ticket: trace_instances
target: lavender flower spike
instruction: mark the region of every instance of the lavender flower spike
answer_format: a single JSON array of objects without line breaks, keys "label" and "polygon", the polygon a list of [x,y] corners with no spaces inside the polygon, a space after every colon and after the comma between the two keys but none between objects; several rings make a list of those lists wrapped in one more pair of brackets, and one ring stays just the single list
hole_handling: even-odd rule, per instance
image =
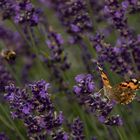
[{"label": "lavender flower spike", "polygon": [[41,80],[36,82],[35,82],[26,86],[26,87],[27,88],[21,89],[17,87],[13,84],[6,86],[6,93],[5,97],[9,103],[12,110],[11,114],[13,118],[17,118],[23,120],[24,124],[26,127],[28,131],[28,134],[30,138],[34,138],[38,137],[38,134],[41,137],[45,137],[52,134],[55,129],[57,130],[62,125],[63,121],[63,115],[61,111],[57,113],[54,109],[49,92],[50,84],[43,80]]},{"label": "lavender flower spike", "polygon": [[87,111],[92,113],[98,118],[99,122],[100,122],[107,125],[114,125],[119,126],[117,125],[122,125],[122,121],[120,117],[117,115],[110,116],[110,114],[117,102],[108,100],[105,98],[107,97],[101,96],[101,94],[95,92],[95,86],[92,75],[88,74],[80,74],[75,77],[75,81],[78,84],[73,87],[73,90],[77,97],[80,104],[80,105],[82,104],[85,108]]},{"label": "lavender flower spike", "polygon": [[76,118],[73,122],[71,126],[72,134],[73,140],[84,140],[85,137],[83,133],[83,127],[84,129],[83,124],[83,122],[78,118]]}]

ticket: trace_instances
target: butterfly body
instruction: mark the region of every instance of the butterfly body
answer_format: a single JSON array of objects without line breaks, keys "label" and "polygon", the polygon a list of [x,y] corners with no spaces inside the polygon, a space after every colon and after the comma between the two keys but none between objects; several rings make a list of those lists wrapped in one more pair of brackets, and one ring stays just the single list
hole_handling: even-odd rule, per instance
[{"label": "butterfly body", "polygon": [[107,98],[111,100],[115,100],[118,103],[123,104],[127,104],[131,102],[132,102],[132,101],[135,97],[136,96],[135,91],[139,89],[140,89],[140,81],[139,81],[135,79],[131,79],[130,81],[122,82],[120,84],[113,86],[112,87],[107,76],[103,71],[103,70],[99,65],[98,63],[98,67],[100,71],[103,84],[104,94]]}]

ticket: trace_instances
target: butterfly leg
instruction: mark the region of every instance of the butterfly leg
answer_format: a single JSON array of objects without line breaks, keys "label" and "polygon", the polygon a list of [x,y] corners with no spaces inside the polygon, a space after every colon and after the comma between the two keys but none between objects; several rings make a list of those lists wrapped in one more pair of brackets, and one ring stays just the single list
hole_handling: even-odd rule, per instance
[{"label": "butterfly leg", "polygon": [[102,90],[105,90],[102,88],[97,92],[98,94],[101,93]]}]

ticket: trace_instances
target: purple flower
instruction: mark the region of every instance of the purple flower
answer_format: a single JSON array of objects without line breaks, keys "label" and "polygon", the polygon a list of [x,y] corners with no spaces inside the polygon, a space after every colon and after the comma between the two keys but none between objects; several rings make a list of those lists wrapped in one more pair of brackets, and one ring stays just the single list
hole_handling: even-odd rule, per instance
[{"label": "purple flower", "polygon": [[30,114],[31,108],[32,106],[29,104],[26,105],[26,103],[23,107],[22,112],[26,115]]},{"label": "purple flower", "polygon": [[74,119],[72,124],[71,127],[71,131],[73,139],[74,140],[84,140],[85,138],[85,137],[83,133],[83,127],[84,129],[83,123],[79,118],[75,118],[77,119]]},{"label": "purple flower", "polygon": [[50,79],[57,83],[58,87],[55,87],[59,89],[57,90],[62,90],[67,91],[68,89],[68,85],[67,81],[64,81],[63,72],[66,72],[70,67],[70,65],[68,61],[67,60],[67,56],[64,51],[64,49],[62,45],[64,41],[61,35],[61,34],[56,33],[51,27],[48,30],[48,37],[46,41],[46,43],[48,47],[49,51],[48,55],[43,57],[43,61],[46,63],[52,74],[50,75]]},{"label": "purple flower", "polygon": [[128,1],[124,1],[121,3],[123,8],[126,9],[127,9],[129,5]]},{"label": "purple flower", "polygon": [[99,52],[103,49],[102,48],[99,44],[96,46],[95,47],[97,52]]},{"label": "purple flower", "polygon": [[[76,75],[75,80],[77,84],[73,88],[74,93],[75,93],[80,104],[81,105],[83,105],[87,111],[94,114],[98,119],[101,123],[111,125],[121,125],[121,123],[113,123],[115,124],[109,123],[110,119],[111,121],[112,116],[110,116],[110,114],[116,104],[116,102],[112,100],[112,101],[107,99],[105,96],[101,96],[101,94],[95,92],[95,86],[92,75],[88,74],[81,74],[77,76]],[[121,120],[122,119],[115,115],[113,116],[119,119],[117,120]],[[107,121],[109,122],[107,123],[106,123]]]},{"label": "purple flower", "polygon": [[10,0],[4,0],[0,1],[0,13],[2,13],[2,18],[5,19],[10,19],[14,14],[13,2]]},{"label": "purple flower", "polygon": [[138,46],[139,46],[139,40],[138,36],[134,36],[135,32],[135,31],[130,28],[128,24],[127,15],[125,14],[128,14],[132,12],[130,9],[136,10],[137,4],[136,3],[134,7],[134,3],[132,1],[128,0],[126,0],[121,3],[120,4],[118,0],[114,0],[112,1],[108,0],[105,2],[104,9],[106,9],[105,15],[107,20],[108,21],[112,21],[108,23],[111,24],[112,31],[114,27],[119,33],[119,36],[116,41],[116,44],[114,45],[108,43],[108,45],[104,40],[106,39],[104,35],[100,33],[99,33],[90,40],[92,40],[94,45],[93,45],[96,50],[98,54],[98,61],[103,64],[105,62],[109,62],[111,65],[111,70],[116,72],[124,76],[129,75],[129,77],[138,77],[138,72],[140,68],[138,53],[140,50]]},{"label": "purple flower", "polygon": [[[94,47],[97,47],[95,46],[99,45],[101,46],[101,50],[102,51],[98,52],[98,60],[102,65],[105,62],[109,62],[111,65],[111,70],[117,72],[118,74],[125,75],[129,75],[131,77],[137,77],[139,69],[139,60],[138,53],[140,50],[138,46],[138,45],[140,42],[138,41],[138,37],[132,38],[131,34],[129,42],[122,37],[122,38],[118,38],[116,42],[115,46],[111,46],[111,44],[109,44],[105,43],[104,39],[103,39],[102,35],[97,34],[94,38],[93,40],[94,42]],[[135,66],[134,68],[134,64],[135,62]]]},{"label": "purple flower", "polygon": [[122,126],[123,125],[123,121],[122,120],[119,116],[119,115],[115,116],[112,116],[107,119],[104,123],[107,125],[109,125],[114,126],[112,125],[118,126]]},{"label": "purple flower", "polygon": [[76,33],[76,32],[80,32],[80,28],[78,26],[71,24],[70,26],[72,31]]},{"label": "purple flower", "polygon": [[14,18],[16,23],[25,24],[27,23],[28,24],[31,26],[33,26],[37,25],[39,21],[38,18],[39,20],[39,15],[37,10],[33,7],[32,3],[29,1],[24,0],[23,2],[18,2],[16,3],[16,7],[20,7],[18,9],[18,11],[15,11],[15,15]]},{"label": "purple flower", "polygon": [[28,11],[32,11],[31,10],[33,7],[34,6],[30,3],[28,3],[25,5],[25,9]]},{"label": "purple flower", "polygon": [[[27,85],[25,89],[16,88],[14,84],[10,84],[9,86],[6,86],[6,92],[5,97],[9,103],[12,110],[12,114],[11,112],[13,118],[18,118],[22,120],[23,120],[24,124],[27,128],[29,136],[34,138],[39,135],[43,137],[45,135],[49,135],[51,131],[52,133],[54,128],[59,130],[59,128],[62,124],[64,119],[63,115],[61,111],[57,114],[57,113],[54,109],[51,99],[49,92],[48,94],[49,87],[50,89],[50,84],[43,80],[41,80],[28,85]],[[30,92],[31,90],[31,94]]]},{"label": "purple flower", "polygon": [[73,90],[76,95],[80,95],[80,94],[82,90],[80,87],[76,86],[75,87],[74,85]]},{"label": "purple flower", "polygon": [[64,120],[64,117],[62,111],[60,111],[58,115],[56,120],[54,120],[58,123],[56,124],[62,124]]},{"label": "purple flower", "polygon": [[71,34],[71,35],[75,41],[79,40],[80,36],[81,33],[86,34],[87,30],[88,31],[90,32],[93,29],[91,20],[89,16],[87,5],[85,1],[81,0],[76,0],[68,2],[63,0],[58,0],[54,1],[50,1],[50,4],[51,2],[53,8],[55,9],[58,16],[63,26],[64,25],[66,28],[68,33]]},{"label": "purple flower", "polygon": [[4,1],[0,3],[0,9],[4,10],[3,11],[3,19],[12,19],[16,22],[15,23],[25,24],[23,25],[29,24],[27,25],[33,26],[37,25],[39,21],[38,18],[39,20],[39,14],[37,8],[36,10],[30,0],[29,1],[25,0],[21,1],[23,2],[18,1],[4,0]]},{"label": "purple flower", "polygon": [[104,116],[99,116],[98,119],[101,123],[104,123],[106,119]]},{"label": "purple flower", "polygon": [[0,140],[9,140],[9,138],[4,134],[6,133],[1,132],[0,135]]},{"label": "purple flower", "polygon": [[61,35],[62,34],[56,34],[56,37],[57,43],[61,45],[64,44],[64,41]]},{"label": "purple flower", "polygon": [[77,83],[76,87],[75,85],[73,89],[76,94],[78,95],[83,94],[87,94],[85,93],[89,94],[93,92],[95,88],[95,86],[93,80],[93,76],[89,74],[85,75],[87,74],[79,74],[81,75],[77,75],[75,78],[75,80]]},{"label": "purple flower", "polygon": [[75,81],[79,83],[83,81],[82,80],[86,77],[85,76],[84,74],[80,74],[75,77]]},{"label": "purple flower", "polygon": [[52,135],[53,139],[54,140],[69,140],[69,137],[67,133],[62,131],[58,131],[60,132],[55,133]]}]

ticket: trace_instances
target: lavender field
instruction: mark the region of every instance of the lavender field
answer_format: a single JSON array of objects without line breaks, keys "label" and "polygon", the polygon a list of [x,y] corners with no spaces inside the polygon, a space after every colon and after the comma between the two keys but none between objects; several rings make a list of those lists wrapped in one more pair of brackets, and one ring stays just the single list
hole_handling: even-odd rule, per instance
[{"label": "lavender field", "polygon": [[0,0],[0,140],[139,140],[140,138],[140,53],[140,0]]}]

